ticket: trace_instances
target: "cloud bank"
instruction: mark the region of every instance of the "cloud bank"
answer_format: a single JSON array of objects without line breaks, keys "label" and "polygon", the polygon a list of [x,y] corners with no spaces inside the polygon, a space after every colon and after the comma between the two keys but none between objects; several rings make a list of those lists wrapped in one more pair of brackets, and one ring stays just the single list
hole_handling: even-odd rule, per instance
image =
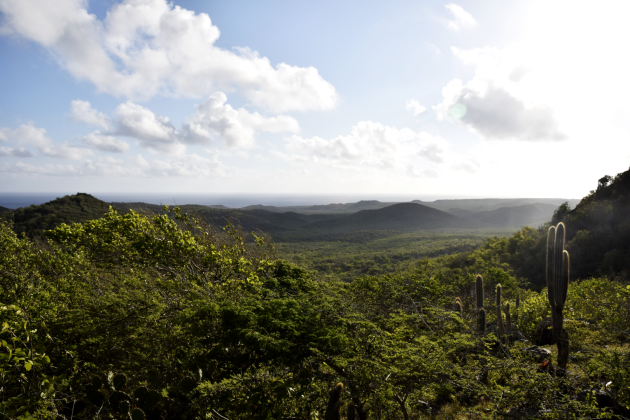
[{"label": "cloud bank", "polygon": [[408,128],[399,129],[370,121],[363,121],[353,126],[349,134],[340,136],[327,140],[320,137],[305,138],[295,135],[286,139],[288,153],[275,152],[279,157],[292,162],[320,162],[336,168],[362,170],[367,168],[406,171],[415,161],[424,160],[425,169],[433,164],[441,164],[447,160],[448,146],[442,138],[435,137],[423,132],[418,133]]},{"label": "cloud bank", "polygon": [[[93,83],[99,91],[136,100],[148,99],[156,95],[177,96],[196,98],[206,96],[217,90],[230,91],[236,90],[255,105],[274,112],[324,110],[334,108],[339,98],[335,88],[320,76],[315,67],[297,67],[282,62],[273,67],[268,59],[247,48],[239,48],[229,51],[215,46],[220,33],[207,14],[198,14],[162,0],[126,0],[111,7],[103,21],[88,13],[86,0],[2,0],[0,4],[0,11],[4,14],[0,34],[16,36],[37,43],[52,53],[60,65],[76,78]],[[102,127],[105,122],[97,115],[86,116],[84,112],[80,118],[96,120]],[[76,104],[80,114],[81,104]]]}]

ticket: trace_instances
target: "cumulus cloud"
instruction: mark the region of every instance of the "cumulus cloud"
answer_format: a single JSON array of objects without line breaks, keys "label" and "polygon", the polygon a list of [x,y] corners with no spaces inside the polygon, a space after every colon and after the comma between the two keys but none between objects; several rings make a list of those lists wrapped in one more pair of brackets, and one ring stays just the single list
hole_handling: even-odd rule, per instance
[{"label": "cumulus cloud", "polygon": [[406,109],[411,112],[412,112],[414,116],[417,116],[425,112],[427,108],[421,105],[417,100],[411,99],[406,102]]},{"label": "cumulus cloud", "polygon": [[160,116],[155,114],[150,110],[128,100],[127,102],[119,105],[114,112],[116,123],[116,134],[131,137],[137,139],[140,146],[150,150],[170,154],[184,153],[185,147],[179,141],[175,128],[167,117]]},{"label": "cumulus cloud", "polygon": [[445,152],[443,148],[441,148],[439,144],[435,142],[430,142],[419,148],[418,155],[428,160],[435,163],[443,163],[445,158],[441,155]]},{"label": "cumulus cloud", "polygon": [[138,140],[138,145],[151,151],[174,155],[184,153],[186,145],[210,143],[214,137],[222,139],[228,148],[245,148],[254,145],[257,132],[299,132],[299,124],[294,118],[283,115],[267,117],[255,112],[251,112],[243,108],[234,109],[227,103],[227,96],[222,92],[215,92],[204,102],[195,106],[195,112],[187,118],[178,130],[167,117],[158,115],[149,109],[130,101],[121,104],[114,110],[113,119],[93,109],[87,101],[73,101],[72,105],[73,109],[80,109],[79,115],[98,115],[101,121],[106,121],[111,128],[102,133],[97,131],[86,136],[81,140],[88,145],[105,152],[124,152],[129,149],[129,145],[115,136],[129,137]]},{"label": "cumulus cloud", "polygon": [[449,10],[453,17],[453,19],[447,21],[446,24],[448,28],[454,31],[458,31],[461,29],[470,28],[476,26],[477,22],[470,13],[466,12],[462,7],[454,3],[450,3],[444,6]]},{"label": "cumulus cloud", "polygon": [[[31,146],[36,147],[43,154],[52,157],[79,160],[84,158],[93,154],[91,150],[74,146],[71,142],[59,143],[54,143],[52,139],[47,136],[47,130],[36,127],[31,123],[21,125],[15,129],[2,128],[0,130],[7,139],[14,142],[18,145],[23,146]],[[26,149],[17,149],[21,151]],[[25,154],[26,150],[21,152]]]},{"label": "cumulus cloud", "polygon": [[453,49],[454,54],[467,63],[476,64],[476,72],[473,78],[465,84],[459,79],[452,80],[442,90],[443,101],[434,107],[439,120],[450,119],[457,120],[485,138],[494,140],[557,141],[566,139],[566,135],[560,129],[552,108],[530,94],[535,89],[530,89],[528,78],[529,68],[514,61],[509,54],[502,55],[499,50],[490,48],[467,50]]},{"label": "cumulus cloud", "polygon": [[85,124],[102,127],[107,130],[111,124],[111,120],[109,116],[92,108],[90,102],[81,100],[73,100],[71,103],[71,107],[70,118],[80,122],[87,123]]},{"label": "cumulus cloud", "polygon": [[362,121],[353,127],[348,135],[340,136],[327,140],[320,137],[305,138],[295,135],[286,139],[288,153],[277,152],[276,155],[286,160],[296,162],[322,162],[338,166],[369,167],[385,169],[397,168],[402,170],[407,167],[409,160],[415,156],[423,158],[432,163],[439,163],[445,160],[443,155],[447,147],[445,141],[423,132],[417,133],[408,128],[399,129],[370,121]]},{"label": "cumulus cloud", "polygon": [[413,164],[407,165],[407,176],[414,178],[437,178],[438,174],[435,170],[431,169],[426,169],[422,170],[418,168]]},{"label": "cumulus cloud", "polygon": [[5,157],[31,157],[34,155],[30,151],[24,148],[18,148],[0,147],[0,156]]},{"label": "cumulus cloud", "polygon": [[123,153],[129,150],[129,144],[124,141],[117,138],[113,136],[102,134],[98,131],[95,131],[82,138],[83,143],[96,149],[101,151],[115,153]]},{"label": "cumulus cloud", "polygon": [[268,59],[245,47],[228,51],[214,45],[221,34],[205,12],[198,14],[163,0],[126,0],[111,7],[103,21],[88,13],[85,0],[3,0],[0,5],[4,18],[0,33],[22,37],[41,45],[53,54],[64,68],[77,79],[91,81],[100,91],[133,99],[145,99],[158,95],[193,97],[205,96],[216,90],[237,90],[255,105],[276,112],[332,109],[339,99],[335,88],[320,75],[314,67],[297,67],[282,62],[273,67]]},{"label": "cumulus cloud", "polygon": [[275,133],[280,132],[299,132],[299,125],[294,118],[282,115],[275,117],[265,117],[256,112],[252,113],[243,108],[233,109],[230,105],[226,104],[227,98],[223,92],[214,92],[204,103],[195,106],[195,113],[187,118],[182,128],[183,141],[190,144],[201,143],[206,143],[212,138],[212,134],[220,136],[228,147],[248,147],[253,145],[257,131],[263,131]]}]

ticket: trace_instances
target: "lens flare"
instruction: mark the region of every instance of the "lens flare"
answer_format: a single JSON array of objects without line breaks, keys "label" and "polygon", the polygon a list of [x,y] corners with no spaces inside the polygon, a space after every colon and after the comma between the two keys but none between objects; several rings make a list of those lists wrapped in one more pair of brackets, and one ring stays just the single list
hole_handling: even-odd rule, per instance
[{"label": "lens flare", "polygon": [[460,119],[464,117],[466,115],[467,109],[465,105],[459,103],[452,106],[449,111],[450,116],[456,119]]}]

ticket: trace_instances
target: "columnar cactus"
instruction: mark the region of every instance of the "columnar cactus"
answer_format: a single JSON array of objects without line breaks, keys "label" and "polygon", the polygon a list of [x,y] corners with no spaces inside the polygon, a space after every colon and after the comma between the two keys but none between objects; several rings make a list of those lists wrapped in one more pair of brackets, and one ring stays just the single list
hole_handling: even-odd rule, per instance
[{"label": "columnar cactus", "polygon": [[496,288],[496,305],[497,327],[497,333],[500,339],[503,339],[504,335],[505,335],[505,331],[502,314],[501,305],[502,291],[502,287],[499,283]]},{"label": "columnar cactus", "polygon": [[340,409],[343,404],[340,399],[344,386],[341,382],[329,391],[329,396],[330,394],[328,405],[326,410],[324,420],[340,420]]},{"label": "columnar cactus", "polygon": [[508,302],[505,307],[504,311],[506,316],[506,333],[511,336],[512,330],[511,318],[510,311],[510,306],[509,302]]},{"label": "columnar cactus", "polygon": [[568,252],[564,250],[565,238],[565,227],[563,223],[559,223],[556,227],[551,227],[548,232],[547,251],[547,265],[546,274],[548,294],[548,298],[551,308],[553,333],[557,342],[558,350],[558,367],[563,370],[566,369],[569,352],[568,334],[563,329],[563,310],[567,295],[569,279],[569,268],[570,262]]},{"label": "columnar cactus", "polygon": [[477,310],[483,308],[483,279],[480,274],[477,274],[477,279],[475,283],[475,288],[477,300]]},{"label": "columnar cactus", "polygon": [[478,331],[483,334],[485,332],[486,326],[486,312],[484,308],[480,308],[478,311],[477,315]]},{"label": "columnar cactus", "polygon": [[352,401],[348,403],[347,410],[347,420],[355,420],[356,418],[356,412],[354,403]]},{"label": "columnar cactus", "polygon": [[457,297],[453,305],[453,311],[457,313],[460,317],[461,318],[463,318],[463,306],[460,298],[458,297]]}]

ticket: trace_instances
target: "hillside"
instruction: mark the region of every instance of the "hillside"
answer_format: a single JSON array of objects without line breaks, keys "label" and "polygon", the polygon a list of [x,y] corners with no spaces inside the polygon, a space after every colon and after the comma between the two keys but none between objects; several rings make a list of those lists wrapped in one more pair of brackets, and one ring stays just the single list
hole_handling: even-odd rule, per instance
[{"label": "hillside", "polygon": [[382,202],[375,200],[362,200],[355,203],[336,203],[325,205],[299,206],[278,207],[274,206],[255,205],[244,207],[240,210],[251,210],[256,209],[282,213],[287,212],[314,213],[352,213],[363,210],[375,210],[390,206],[399,203],[393,202]]},{"label": "hillside", "polygon": [[322,221],[310,224],[304,229],[344,232],[367,230],[395,230],[400,231],[421,230],[455,227],[465,227],[466,223],[457,217],[429,207],[414,203],[401,203],[374,210],[363,210],[346,216],[342,216],[332,220]]},{"label": "hillside", "polygon": [[536,227],[549,221],[554,212],[558,206],[557,205],[542,203],[529,204],[511,207],[502,207],[495,210],[477,212],[460,216],[467,220],[474,221],[489,225],[505,227],[514,227],[531,226]]},{"label": "hillside", "polygon": [[32,205],[28,207],[19,208],[13,211],[14,231],[18,234],[25,233],[29,237],[43,237],[43,231],[53,229],[62,223],[70,224],[75,223],[82,223],[88,220],[99,219],[109,210],[110,204],[100,200],[89,194],[83,193],[78,193],[74,195],[65,196],[41,205]]},{"label": "hillside", "polygon": [[[538,228],[525,227],[508,238],[498,238],[485,244],[477,253],[485,255],[485,259],[494,259],[508,266],[516,276],[525,279],[538,289],[545,287],[545,253],[548,229],[551,224],[564,223],[566,227],[566,247],[571,257],[571,279],[587,279],[591,277],[611,277],[620,276],[625,279],[630,273],[630,188],[630,169],[615,176],[605,176],[598,181],[597,188],[581,200],[573,210],[566,204],[559,205],[548,222]],[[457,257],[459,261],[474,261],[475,257],[467,253]]]},{"label": "hillside", "polygon": [[0,213],[2,213],[7,212],[13,210],[2,206],[0,206]]}]

